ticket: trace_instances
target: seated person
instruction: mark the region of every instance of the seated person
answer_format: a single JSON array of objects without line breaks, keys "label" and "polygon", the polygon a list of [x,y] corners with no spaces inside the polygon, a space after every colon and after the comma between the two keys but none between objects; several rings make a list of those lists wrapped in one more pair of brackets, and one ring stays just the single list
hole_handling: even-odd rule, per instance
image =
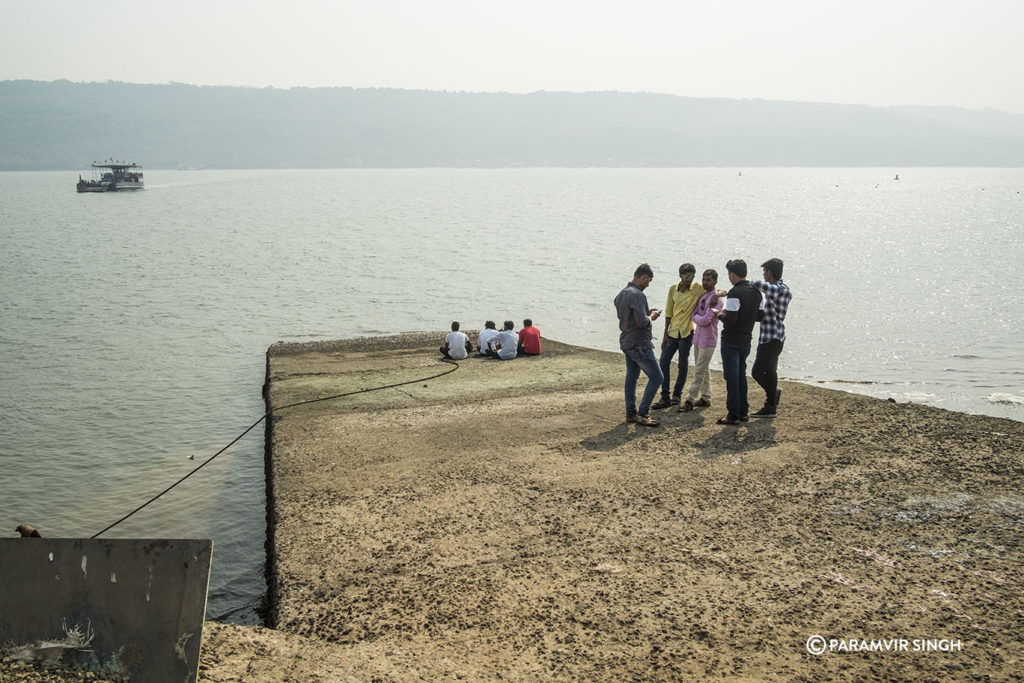
[{"label": "seated person", "polygon": [[518,339],[518,335],[513,331],[514,323],[510,320],[504,321],[504,330],[497,335],[494,339],[494,344],[498,358],[504,360],[514,359],[517,355]]},{"label": "seated person", "polygon": [[499,332],[497,331],[495,322],[489,320],[485,322],[485,327],[480,333],[478,339],[478,353],[483,356],[494,356],[495,354],[490,344],[491,340],[498,336]]},{"label": "seated person", "polygon": [[472,350],[472,346],[466,334],[460,331],[460,323],[454,320],[451,325],[451,332],[444,338],[444,342],[440,349],[441,354],[447,359],[454,360],[463,360],[468,357],[468,353]]},{"label": "seated person", "polygon": [[525,319],[523,322],[523,327],[518,334],[518,353],[521,355],[541,355],[541,343],[540,332],[538,328],[534,327],[531,319]]}]

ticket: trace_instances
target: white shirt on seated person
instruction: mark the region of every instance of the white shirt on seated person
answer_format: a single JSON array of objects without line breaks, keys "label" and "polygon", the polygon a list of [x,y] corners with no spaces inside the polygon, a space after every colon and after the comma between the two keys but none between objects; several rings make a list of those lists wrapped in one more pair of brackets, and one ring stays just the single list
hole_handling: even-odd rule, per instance
[{"label": "white shirt on seated person", "polygon": [[452,331],[445,336],[445,341],[448,346],[448,354],[454,360],[463,360],[469,357],[466,346],[468,341],[468,337],[464,332],[458,331]]},{"label": "white shirt on seated person", "polygon": [[518,335],[514,330],[502,330],[493,340],[501,346],[497,351],[498,357],[504,360],[514,359],[517,355]]},{"label": "white shirt on seated person", "polygon": [[486,328],[480,332],[478,339],[478,351],[483,354],[487,352],[488,350],[493,351],[493,339],[498,336],[499,332],[493,328]]}]

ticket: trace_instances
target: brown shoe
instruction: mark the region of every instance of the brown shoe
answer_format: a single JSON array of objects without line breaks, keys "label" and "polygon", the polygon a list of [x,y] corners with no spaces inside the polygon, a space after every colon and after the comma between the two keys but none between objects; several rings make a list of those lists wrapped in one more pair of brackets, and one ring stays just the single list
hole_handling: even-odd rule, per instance
[{"label": "brown shoe", "polygon": [[683,413],[689,412],[693,410],[694,405],[691,401],[687,400],[678,408],[678,412]]},{"label": "brown shoe", "polygon": [[650,405],[650,409],[661,409],[668,408],[672,403],[668,400],[664,399],[660,399],[656,402]]},{"label": "brown shoe", "polygon": [[634,423],[638,422],[638,416],[636,415],[628,415],[625,419],[626,424],[627,423]]},{"label": "brown shoe", "polygon": [[693,404],[696,407],[711,407],[711,402],[705,399],[701,398]]},{"label": "brown shoe", "polygon": [[654,427],[658,426],[659,422],[653,419],[648,415],[639,415],[637,420],[637,424],[645,426]]}]

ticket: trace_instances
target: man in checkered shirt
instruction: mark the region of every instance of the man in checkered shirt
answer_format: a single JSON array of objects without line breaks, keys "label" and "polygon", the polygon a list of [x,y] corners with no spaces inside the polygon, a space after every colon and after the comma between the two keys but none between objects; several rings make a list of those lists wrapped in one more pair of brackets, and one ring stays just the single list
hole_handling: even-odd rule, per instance
[{"label": "man in checkered shirt", "polygon": [[785,330],[784,321],[792,295],[787,285],[782,281],[783,261],[778,258],[772,258],[762,264],[764,280],[752,281],[752,286],[764,294],[764,308],[760,322],[760,331],[756,357],[750,375],[764,390],[766,394],[765,405],[759,410],[751,414],[752,417],[770,418],[776,416],[781,392],[778,386],[777,364],[785,342]]}]

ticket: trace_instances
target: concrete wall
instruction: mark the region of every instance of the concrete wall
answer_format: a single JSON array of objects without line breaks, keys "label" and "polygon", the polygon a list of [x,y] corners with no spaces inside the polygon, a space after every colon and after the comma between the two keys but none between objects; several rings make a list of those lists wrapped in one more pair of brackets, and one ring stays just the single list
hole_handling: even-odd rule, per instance
[{"label": "concrete wall", "polygon": [[94,634],[88,650],[67,650],[60,663],[84,665],[95,670],[119,672],[139,681],[196,681],[212,554],[212,540],[166,540],[13,538],[0,540],[0,647],[6,655],[12,647],[28,646],[39,641],[59,641],[65,639],[64,627]]}]

